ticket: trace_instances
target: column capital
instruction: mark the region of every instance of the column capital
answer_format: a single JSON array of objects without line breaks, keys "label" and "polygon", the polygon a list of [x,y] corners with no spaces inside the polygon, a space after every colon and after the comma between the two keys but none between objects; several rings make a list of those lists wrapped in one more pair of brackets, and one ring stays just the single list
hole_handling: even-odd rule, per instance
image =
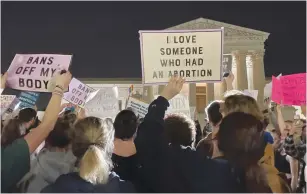
[{"label": "column capital", "polygon": [[254,59],[254,57],[257,58],[263,58],[264,56],[264,50],[250,50],[249,52],[248,50],[248,55],[251,55]]},{"label": "column capital", "polygon": [[235,50],[231,52],[231,54],[236,56],[239,55],[247,55],[248,53],[248,51],[246,50]]}]

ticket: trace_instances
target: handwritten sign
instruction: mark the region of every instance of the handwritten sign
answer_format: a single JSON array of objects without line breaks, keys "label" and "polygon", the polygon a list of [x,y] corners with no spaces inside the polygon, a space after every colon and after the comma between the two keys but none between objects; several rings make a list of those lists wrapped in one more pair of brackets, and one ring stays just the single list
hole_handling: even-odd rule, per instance
[{"label": "handwritten sign", "polygon": [[[271,99],[272,93],[272,81],[270,82],[269,83],[265,85],[264,90],[264,100],[266,100]],[[282,74],[280,74],[276,77],[278,78],[282,76]]]},{"label": "handwritten sign", "polygon": [[253,98],[257,101],[258,95],[258,90],[244,90],[243,92],[244,94],[249,96]]},{"label": "handwritten sign", "polygon": [[14,95],[1,95],[1,115],[5,110],[6,112],[6,110],[10,105],[12,103],[16,96]]},{"label": "handwritten sign", "polygon": [[186,78],[186,82],[217,82],[221,81],[222,77],[223,49],[223,28],[221,29],[192,30],[156,31],[140,31],[140,37],[143,83],[145,84],[162,83],[166,83],[169,81],[169,77],[176,74]]},{"label": "handwritten sign", "polygon": [[86,101],[89,94],[95,90],[91,88],[85,84],[75,78],[73,78],[70,83],[69,86],[69,91],[65,93],[63,98],[69,102],[70,102],[83,108]]},{"label": "handwritten sign", "polygon": [[85,112],[87,116],[93,116],[101,118],[115,118],[119,111],[118,94],[118,88],[116,87],[105,87],[107,88],[102,88],[90,94],[86,103],[85,104]]},{"label": "handwritten sign", "polygon": [[279,79],[273,76],[272,77],[272,95],[271,97],[272,101],[276,102],[276,103],[280,104],[282,100],[281,84],[281,83]]},{"label": "handwritten sign", "polygon": [[139,100],[135,99],[131,97],[130,97],[127,104],[127,108],[131,108],[135,113],[138,117],[143,118],[144,118],[148,111],[149,104],[146,103]]},{"label": "handwritten sign", "polygon": [[21,90],[39,92],[48,92],[47,86],[49,81],[55,74],[57,72],[64,69],[67,70],[70,64],[72,56],[70,55],[41,54],[16,54],[8,70],[7,86],[14,89]]},{"label": "handwritten sign", "polygon": [[282,96],[282,103],[285,105],[298,105],[298,106],[302,105],[306,105],[306,73],[302,73],[298,74],[294,74],[280,77]]}]

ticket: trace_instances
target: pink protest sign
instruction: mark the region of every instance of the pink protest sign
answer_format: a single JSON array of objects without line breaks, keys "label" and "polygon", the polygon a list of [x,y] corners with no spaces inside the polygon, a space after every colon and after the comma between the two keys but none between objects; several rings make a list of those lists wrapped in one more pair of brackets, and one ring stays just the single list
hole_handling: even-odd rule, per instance
[{"label": "pink protest sign", "polygon": [[69,66],[71,62],[72,55],[43,54],[16,54],[8,70],[7,86],[14,89],[21,90],[39,92],[48,92],[47,87],[49,80],[59,71],[64,70],[68,70]]},{"label": "pink protest sign", "polygon": [[302,105],[306,105],[306,73],[302,73],[298,74],[294,74],[280,77],[281,84],[282,96],[282,103],[285,105],[298,105],[298,106]]},{"label": "pink protest sign", "polygon": [[63,98],[68,101],[72,103],[81,107],[84,107],[84,105],[90,93],[94,91],[95,90],[80,81],[74,78],[73,78],[70,83],[69,86],[69,91],[65,93]]},{"label": "pink protest sign", "polygon": [[272,101],[276,102],[276,103],[280,104],[282,99],[281,84],[280,80],[277,78],[273,76],[272,77],[272,93],[271,97]]}]

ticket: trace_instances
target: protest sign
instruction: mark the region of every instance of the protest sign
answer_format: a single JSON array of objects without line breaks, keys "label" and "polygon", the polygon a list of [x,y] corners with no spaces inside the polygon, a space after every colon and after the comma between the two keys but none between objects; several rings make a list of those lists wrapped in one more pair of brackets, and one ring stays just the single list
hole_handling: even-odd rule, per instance
[{"label": "protest sign", "polygon": [[280,104],[282,100],[281,84],[281,83],[279,79],[273,76],[272,77],[272,95],[271,97],[272,101],[276,102],[276,103]]},{"label": "protest sign", "polygon": [[13,101],[14,100],[16,96],[14,95],[1,95],[1,115],[4,111],[8,110],[7,109]]},{"label": "protest sign", "polygon": [[285,105],[298,105],[298,106],[302,105],[306,105],[306,73],[302,73],[298,74],[294,74],[280,77],[280,82],[282,94],[282,103]]},{"label": "protest sign", "polygon": [[[271,99],[272,93],[272,81],[268,83],[267,83],[264,88],[264,100],[266,100]],[[278,78],[282,76],[282,74],[280,74],[276,77]]]},{"label": "protest sign", "polygon": [[258,90],[244,90],[243,92],[244,94],[249,96],[253,98],[257,101],[258,95]]},{"label": "protest sign", "polygon": [[187,82],[217,82],[221,81],[222,77],[223,47],[223,28],[221,29],[189,30],[174,30],[152,31],[140,31],[141,61],[142,59],[142,80],[144,84],[165,83],[169,82],[169,77],[176,74],[185,78]]},{"label": "protest sign", "polygon": [[50,79],[59,71],[64,70],[68,70],[71,61],[72,55],[67,55],[45,54],[16,54],[8,70],[7,86],[14,89],[21,90],[39,92],[48,92],[47,86]]},{"label": "protest sign", "polygon": [[[182,113],[191,118],[190,108],[189,104],[189,100],[188,96],[181,93],[179,94],[178,94],[173,98],[170,100],[169,101],[170,106],[168,108],[166,112],[166,114]],[[153,96],[156,98],[157,98],[160,96],[158,95]]]},{"label": "protest sign", "polygon": [[14,99],[6,110],[4,111],[1,110],[1,115],[3,120],[5,120],[6,116],[10,115],[11,114],[18,109],[19,109],[20,103],[21,103],[19,99],[18,98],[14,98]]},{"label": "protest sign", "polygon": [[21,103],[20,105],[20,109],[25,108],[32,108],[36,105],[36,101],[37,101],[39,97],[39,93],[33,92],[21,92],[18,97]]},{"label": "protest sign", "polygon": [[93,116],[101,118],[115,118],[119,111],[118,94],[118,88],[116,87],[105,87],[107,88],[102,88],[98,90],[91,93],[88,98],[85,104],[85,114],[88,116]]},{"label": "protest sign", "polygon": [[135,113],[138,117],[143,118],[144,118],[148,111],[149,104],[146,103],[134,98],[130,97],[127,104],[127,108],[129,108],[130,107]]},{"label": "protest sign", "polygon": [[223,63],[222,70],[223,74],[231,72],[232,68],[232,55],[230,54],[224,54],[223,57]]},{"label": "protest sign", "polygon": [[81,107],[84,107],[84,105],[90,93],[94,91],[95,90],[91,88],[85,84],[75,78],[73,78],[70,83],[69,85],[68,92],[65,92],[63,98],[69,102],[70,102]]}]

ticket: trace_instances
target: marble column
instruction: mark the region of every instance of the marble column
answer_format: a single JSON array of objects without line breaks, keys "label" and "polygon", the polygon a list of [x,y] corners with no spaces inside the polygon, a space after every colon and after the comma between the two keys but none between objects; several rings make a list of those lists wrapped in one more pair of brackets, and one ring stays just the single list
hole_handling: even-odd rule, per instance
[{"label": "marble column", "polygon": [[218,83],[206,83],[206,105],[207,105],[212,101],[216,99],[216,94],[215,85]]},{"label": "marble column", "polygon": [[259,105],[262,110],[263,106],[264,90],[265,82],[265,78],[264,63],[263,59],[264,55],[264,51],[262,50],[258,51],[253,51],[251,57],[253,69],[253,88],[254,90],[258,90],[258,98],[257,100]]},{"label": "marble column", "polygon": [[214,83],[214,100],[222,100],[225,92],[226,92],[226,84],[223,83],[225,82],[220,82],[218,83]]},{"label": "marble column", "polygon": [[248,89],[247,73],[246,66],[246,58],[247,52],[245,51],[233,51],[232,53],[234,57],[234,61],[236,68],[236,73],[233,75],[235,75],[236,83],[234,88],[240,90]]},{"label": "marble column", "polygon": [[189,89],[189,103],[190,107],[196,107],[196,83],[190,83],[189,86],[188,91]]},{"label": "marble column", "polygon": [[249,90],[253,90],[254,89],[253,80],[254,80],[253,75],[253,70],[252,55],[251,57],[252,53],[248,53],[247,57],[246,58],[246,62],[247,74],[248,84],[248,88]]},{"label": "marble column", "polygon": [[144,86],[143,89],[143,96],[142,100],[147,103],[151,103],[154,99],[153,90],[152,86]]}]

